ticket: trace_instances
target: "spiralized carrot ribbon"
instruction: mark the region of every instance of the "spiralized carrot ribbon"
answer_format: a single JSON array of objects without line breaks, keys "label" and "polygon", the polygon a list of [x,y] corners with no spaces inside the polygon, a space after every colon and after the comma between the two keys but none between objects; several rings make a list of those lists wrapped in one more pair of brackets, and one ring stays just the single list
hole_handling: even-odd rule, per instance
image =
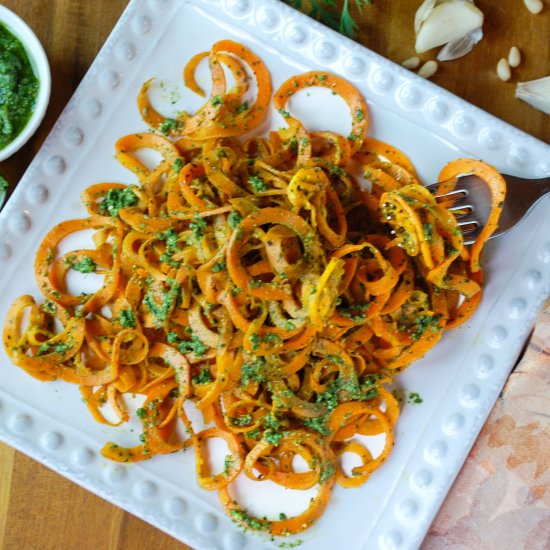
[{"label": "spiralized carrot ribbon", "polygon": [[504,179],[500,173],[493,167],[483,162],[472,159],[458,159],[447,164],[440,173],[438,180],[444,183],[439,187],[438,191],[443,194],[452,191],[456,183],[456,177],[460,175],[474,174],[480,177],[487,185],[491,193],[491,211],[489,216],[481,233],[472,246],[470,252],[470,270],[475,273],[480,270],[480,255],[483,247],[491,235],[496,230],[506,193],[506,184]]},{"label": "spiralized carrot ribbon", "polygon": [[[317,71],[289,78],[273,96],[270,74],[261,59],[247,47],[225,39],[193,57],[184,68],[184,83],[193,92],[206,98],[195,77],[199,64],[208,60],[212,81],[209,97],[197,112],[165,117],[152,106],[149,94],[152,81],[145,82],[137,98],[140,114],[151,130],[121,137],[115,144],[116,158],[137,183],[97,182],[80,195],[89,217],[61,222],[47,233],[38,248],[34,266],[42,302],[27,295],[15,299],[8,311],[3,335],[4,347],[12,362],[40,381],[62,380],[77,385],[93,420],[113,427],[137,419],[142,433],[131,447],[108,441],[101,455],[117,462],[136,462],[194,447],[197,482],[204,490],[216,490],[229,517],[243,527],[284,537],[306,530],[326,511],[335,482],[345,488],[361,486],[383,466],[393,446],[400,406],[385,386],[434,346],[446,330],[467,322],[481,301],[483,277],[479,259],[482,247],[496,226],[504,192],[503,181],[493,168],[468,158],[449,163],[441,172],[441,192],[452,189],[454,178],[463,173],[479,174],[491,190],[493,208],[486,228],[472,248],[465,246],[453,214],[421,185],[413,164],[400,150],[368,136],[368,106],[358,90],[339,76]],[[317,490],[306,509],[293,517],[259,518],[242,507],[232,495],[234,483],[241,474],[255,481],[269,480],[289,490]],[[295,93],[320,86],[342,96],[350,111],[351,133],[344,137],[332,131],[310,132],[286,104]],[[264,137],[248,134],[266,120],[272,99],[288,126]],[[228,446],[222,471],[213,469],[208,450],[214,442]],[[96,290],[87,294],[75,291],[77,278],[98,280]],[[87,232],[92,244],[67,252],[68,242]],[[366,437],[384,438],[382,452],[370,453]],[[361,462],[348,473],[341,460],[352,452]],[[191,402],[205,423],[201,428],[186,415]],[[365,191],[354,176],[360,166],[370,188]],[[141,401],[136,410],[129,395]]]}]

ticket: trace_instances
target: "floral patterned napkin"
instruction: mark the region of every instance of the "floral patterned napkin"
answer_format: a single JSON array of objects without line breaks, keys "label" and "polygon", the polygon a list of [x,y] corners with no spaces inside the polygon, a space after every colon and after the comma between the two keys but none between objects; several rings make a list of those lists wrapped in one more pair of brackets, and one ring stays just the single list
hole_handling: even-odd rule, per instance
[{"label": "floral patterned napkin", "polygon": [[550,300],[539,315],[525,353],[510,377],[457,479],[432,525],[421,550],[550,550]]}]

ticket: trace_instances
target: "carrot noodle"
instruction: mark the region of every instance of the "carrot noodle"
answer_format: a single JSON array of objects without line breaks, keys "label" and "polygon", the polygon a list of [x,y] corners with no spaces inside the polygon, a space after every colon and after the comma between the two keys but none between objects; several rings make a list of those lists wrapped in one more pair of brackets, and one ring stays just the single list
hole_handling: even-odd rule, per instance
[{"label": "carrot noodle", "polygon": [[[61,222],[46,234],[36,254],[35,275],[44,301],[21,295],[10,307],[4,329],[4,346],[12,362],[40,381],[63,380],[77,385],[94,420],[114,427],[131,419],[123,396],[141,394],[144,403],[135,413],[143,425],[139,444],[129,449],[108,441],[101,453],[113,461],[134,462],[194,447],[198,483],[204,490],[216,490],[229,517],[246,528],[284,536],[307,530],[326,510],[334,484],[354,488],[366,482],[386,460],[392,449],[399,406],[386,388],[396,375],[425,354],[445,331],[471,317],[480,300],[483,276],[479,263],[481,248],[497,224],[505,187],[496,170],[480,162],[461,158],[442,169],[441,177],[449,180],[464,172],[479,174],[493,191],[493,212],[480,240],[470,248],[465,246],[454,216],[422,186],[412,162],[398,149],[367,136],[370,119],[366,102],[356,88],[336,75],[315,71],[290,78],[273,93],[269,72],[261,59],[243,45],[225,39],[193,57],[183,71],[185,84],[196,94],[207,97],[194,78],[199,63],[208,61],[212,77],[211,93],[197,113],[182,113],[172,120],[155,111],[148,98],[149,80],[138,94],[138,109],[152,131],[124,136],[116,144],[116,159],[137,177],[138,184],[98,183],[81,193],[88,217]],[[269,480],[288,489],[319,488],[307,509],[297,516],[269,520],[252,516],[230,494],[233,481],[242,473],[255,481]],[[289,98],[311,87],[324,87],[341,96],[349,108],[351,131],[347,137],[333,132],[310,132],[292,113]],[[71,295],[67,279],[72,270],[104,276],[101,287],[91,294]],[[223,472],[212,472],[207,459],[209,439],[223,439],[229,448]],[[84,230],[93,230],[94,247],[61,254],[58,247],[65,238]],[[287,126],[264,137],[249,134],[267,118],[272,99]],[[191,400],[203,415],[208,428],[196,432],[182,405]],[[375,457],[359,436],[383,436],[383,450]],[[350,162],[361,165],[371,188],[365,191],[350,173]],[[354,453],[361,461],[348,476],[340,461],[344,453]],[[138,156],[143,149],[158,152],[161,160],[151,169]],[[109,422],[103,415],[102,405],[107,402],[118,420]],[[295,471],[295,456],[309,465],[307,471]],[[227,89],[226,73],[232,75],[233,86]]]}]

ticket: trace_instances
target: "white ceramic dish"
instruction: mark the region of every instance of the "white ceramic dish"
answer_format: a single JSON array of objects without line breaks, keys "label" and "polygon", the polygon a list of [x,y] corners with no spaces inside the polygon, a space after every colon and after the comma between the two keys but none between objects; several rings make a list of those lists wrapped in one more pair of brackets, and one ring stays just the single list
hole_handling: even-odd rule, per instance
[{"label": "white ceramic dish", "polygon": [[[318,68],[337,72],[355,83],[369,101],[374,135],[408,152],[426,181],[433,181],[444,162],[463,155],[483,158],[502,170],[529,177],[550,175],[549,147],[274,0],[133,0],[0,216],[0,319],[17,294],[38,294],[32,271],[34,252],[47,228],[64,219],[86,215],[78,197],[82,189],[98,181],[134,182],[132,176],[113,159],[114,141],[123,134],[145,129],[133,101],[142,83],[152,76],[179,83],[183,62],[223,37],[243,41],[264,59],[272,74],[275,88],[291,74]],[[520,227],[490,244],[486,252],[487,284],[483,303],[470,324],[447,334],[434,350],[401,377],[403,386],[422,395],[422,405],[405,405],[397,429],[396,446],[388,462],[361,489],[336,490],[327,512],[314,527],[300,536],[303,550],[399,548],[418,547],[501,389],[529,331],[541,302],[550,294],[550,222],[547,197]],[[39,384],[10,364],[2,350],[0,364],[0,438],[76,482],[198,549],[222,548],[228,550],[276,548],[278,543],[239,530],[223,513],[215,495],[199,489],[194,478],[193,453],[180,453],[134,465],[118,465],[103,460],[98,451],[105,440],[127,441],[132,435],[128,429],[110,429],[96,424],[84,409],[76,388],[60,383]],[[313,125],[321,129],[342,127],[338,108],[327,108],[326,97],[314,93],[300,107]],[[248,501],[253,508],[268,503],[274,512],[282,512],[290,500],[288,493],[257,483],[260,497]],[[201,103],[181,88],[181,101],[193,109]],[[270,125],[283,125],[274,113]]]},{"label": "white ceramic dish", "polygon": [[51,74],[47,56],[40,42],[30,27],[18,16],[4,6],[0,5],[0,22],[5,25],[12,34],[21,41],[26,51],[34,71],[39,81],[39,89],[34,111],[25,127],[17,137],[4,148],[0,150],[0,161],[3,161],[18,151],[30,138],[35,132],[43,119],[49,102],[51,87]]}]

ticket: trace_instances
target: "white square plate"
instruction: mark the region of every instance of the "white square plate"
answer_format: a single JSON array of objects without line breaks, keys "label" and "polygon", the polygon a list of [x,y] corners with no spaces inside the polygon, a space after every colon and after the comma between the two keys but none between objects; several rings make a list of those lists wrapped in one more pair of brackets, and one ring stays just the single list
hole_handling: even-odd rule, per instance
[{"label": "white square plate", "polygon": [[[178,84],[181,101],[194,108],[201,103],[180,85],[182,65],[195,53],[207,50],[222,37],[242,41],[260,55],[270,69],[275,90],[290,75],[313,69],[329,70],[351,80],[368,100],[372,119],[371,134],[404,150],[412,158],[425,181],[433,181],[444,162],[463,155],[481,158],[503,171],[526,177],[550,176],[550,148],[411,73],[274,0],[132,0],[124,14],[0,216],[0,317],[3,321],[9,304],[20,294],[38,295],[33,273],[34,253],[45,231],[63,219],[86,216],[78,194],[90,184],[102,181],[134,182],[133,177],[114,160],[114,143],[119,136],[145,129],[134,101],[142,83],[153,76]],[[484,260],[488,278],[483,303],[468,325],[446,334],[439,344],[400,378],[406,389],[422,394],[422,405],[405,404],[397,428],[395,450],[385,465],[362,488],[346,490],[336,488],[327,512],[314,527],[300,536],[303,549],[417,548],[493,405],[531,327],[537,310],[550,291],[550,203],[547,197],[519,228],[488,245]],[[112,464],[98,453],[105,440],[129,437],[129,429],[111,429],[96,424],[85,410],[76,387],[61,383],[38,383],[11,365],[2,349],[0,360],[0,438],[65,476],[199,549],[276,548],[279,542],[242,532],[224,515],[215,494],[203,492],[195,482],[193,453],[180,453],[133,465]],[[304,107],[312,125],[323,130],[341,127],[337,108],[327,107],[326,96],[313,94]],[[258,501],[269,502],[279,511],[287,496],[261,484]],[[269,123],[276,128],[284,123],[274,112]]]}]

